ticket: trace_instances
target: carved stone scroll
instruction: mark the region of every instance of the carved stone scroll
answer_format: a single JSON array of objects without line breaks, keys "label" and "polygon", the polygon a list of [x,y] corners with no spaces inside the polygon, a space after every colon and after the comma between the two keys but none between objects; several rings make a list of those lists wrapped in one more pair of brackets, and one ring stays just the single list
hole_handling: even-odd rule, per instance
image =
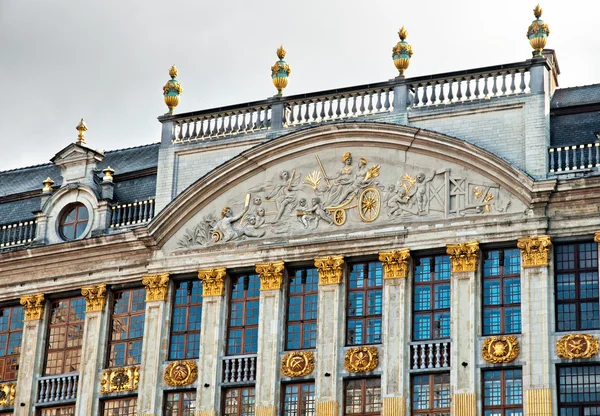
[{"label": "carved stone scroll", "polygon": [[523,268],[529,268],[543,266],[548,266],[548,254],[551,243],[550,237],[546,235],[535,237],[518,239],[517,247],[520,249],[523,261]]},{"label": "carved stone scroll", "polygon": [[477,262],[479,254],[479,244],[476,240],[475,242],[452,244],[447,244],[447,254],[450,255],[452,270],[452,272],[474,272],[477,267]]},{"label": "carved stone scroll", "polygon": [[343,272],[344,258],[343,255],[331,256],[321,258],[317,258],[313,261],[319,272],[319,285],[329,285],[340,284],[343,279]]},{"label": "carved stone scroll", "polygon": [[165,301],[167,297],[168,286],[169,280],[169,273],[164,273],[166,274],[152,275],[143,277],[142,282],[146,289],[146,302],[155,301]]},{"label": "carved stone scroll", "polygon": [[280,290],[283,282],[284,261],[279,262],[256,264],[256,273],[258,273],[260,278],[261,284],[260,290]]},{"label": "carved stone scroll", "polygon": [[218,296],[222,296],[224,291],[224,278],[226,275],[226,268],[215,268],[217,269],[199,270],[198,273],[198,278],[202,281],[203,287],[203,297]]},{"label": "carved stone scroll", "polygon": [[84,287],[81,290],[82,296],[84,296],[86,300],[86,312],[102,312],[104,308],[106,301],[106,284],[99,284],[101,285]]},{"label": "carved stone scroll", "polygon": [[410,257],[410,249],[403,249],[387,252],[379,252],[379,260],[383,262],[384,275],[384,279],[391,279],[406,278],[408,274],[409,261]]},{"label": "carved stone scroll", "polygon": [[31,321],[40,320],[44,308],[45,302],[44,293],[34,295],[24,296],[20,298],[20,304],[23,305],[25,314],[24,321]]}]

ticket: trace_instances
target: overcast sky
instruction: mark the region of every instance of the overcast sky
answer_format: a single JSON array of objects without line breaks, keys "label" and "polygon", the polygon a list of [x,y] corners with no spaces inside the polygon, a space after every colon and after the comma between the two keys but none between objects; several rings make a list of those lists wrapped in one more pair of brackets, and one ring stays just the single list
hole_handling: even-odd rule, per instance
[{"label": "overcast sky", "polygon": [[[523,0],[417,0],[413,1],[363,0],[298,0],[294,1],[252,0],[177,1],[131,0],[0,0],[0,77],[3,85],[0,103],[0,171],[46,162],[56,153],[77,138],[75,127],[82,116],[88,124],[87,141],[91,148],[108,150],[159,142],[161,129],[156,117],[167,111],[161,94],[171,65],[176,63],[184,90],[177,112],[185,112],[267,98],[275,93],[270,78],[270,67],[276,60],[275,50],[282,43],[288,52],[286,59],[292,69],[287,95],[388,80],[397,74],[390,55],[400,26],[406,26],[414,53],[407,77],[521,61],[531,57],[531,50],[525,35],[536,3]],[[600,83],[600,36],[597,30],[600,0],[544,0],[544,19],[551,31],[547,47],[555,49],[562,74],[559,79],[561,87]]]}]

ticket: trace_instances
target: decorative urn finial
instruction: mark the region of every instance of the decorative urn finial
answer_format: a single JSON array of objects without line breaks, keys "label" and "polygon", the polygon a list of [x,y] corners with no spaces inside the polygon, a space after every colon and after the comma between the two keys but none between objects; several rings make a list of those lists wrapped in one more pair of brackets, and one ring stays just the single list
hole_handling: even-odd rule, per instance
[{"label": "decorative urn finial", "polygon": [[273,86],[274,85],[278,92],[276,96],[282,96],[283,89],[285,89],[288,84],[288,78],[291,73],[291,68],[284,60],[286,53],[282,45],[277,50],[277,55],[279,59],[271,68]]},{"label": "decorative urn finial", "polygon": [[542,57],[542,51],[546,45],[548,35],[549,37],[550,32],[547,24],[543,22],[540,18],[543,12],[543,11],[539,4],[538,4],[533,11],[536,18],[531,24],[528,29],[527,34],[531,47],[534,48],[533,57]]},{"label": "decorative urn finial", "polygon": [[45,193],[49,193],[52,192],[52,186],[54,183],[54,181],[49,177],[47,177],[42,183],[43,185],[43,189],[41,190]]},{"label": "decorative urn finial", "polygon": [[112,182],[113,180],[113,175],[115,172],[116,171],[109,166],[101,171],[104,173],[103,180],[105,182]]},{"label": "decorative urn finial", "polygon": [[86,144],[85,137],[85,133],[88,129],[86,123],[85,123],[83,118],[81,118],[81,120],[77,126],[76,125],[76,130],[80,133],[78,134],[77,143],[81,145],[82,145]]},{"label": "decorative urn finial", "polygon": [[179,97],[183,90],[181,85],[176,78],[178,74],[177,68],[173,65],[170,69],[169,74],[171,78],[163,87],[164,102],[168,106],[169,110],[167,114],[173,114],[175,108],[179,103]]},{"label": "decorative urn finial", "polygon": [[392,55],[394,62],[395,67],[399,70],[399,76],[403,76],[410,63],[410,59],[413,55],[413,51],[411,45],[404,40],[408,37],[408,33],[403,26],[398,33],[400,40],[392,50],[393,54]]}]

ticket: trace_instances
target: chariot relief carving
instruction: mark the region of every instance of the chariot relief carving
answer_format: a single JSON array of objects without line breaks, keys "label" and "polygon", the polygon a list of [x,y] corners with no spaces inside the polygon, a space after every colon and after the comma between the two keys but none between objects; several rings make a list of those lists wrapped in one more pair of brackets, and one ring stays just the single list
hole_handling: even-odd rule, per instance
[{"label": "chariot relief carving", "polygon": [[329,152],[304,156],[299,160],[272,167],[266,171],[264,180],[249,180],[247,185],[242,184],[211,203],[177,241],[177,247],[184,248],[281,235],[334,231],[340,227],[356,226],[361,223],[406,224],[431,220],[480,215],[489,215],[510,212],[513,198],[509,192],[478,174],[473,176],[464,168],[456,166],[434,168],[440,161],[420,155],[419,160],[394,163],[388,155],[380,156],[381,149],[371,149],[371,155],[354,155],[349,151],[337,156]]}]

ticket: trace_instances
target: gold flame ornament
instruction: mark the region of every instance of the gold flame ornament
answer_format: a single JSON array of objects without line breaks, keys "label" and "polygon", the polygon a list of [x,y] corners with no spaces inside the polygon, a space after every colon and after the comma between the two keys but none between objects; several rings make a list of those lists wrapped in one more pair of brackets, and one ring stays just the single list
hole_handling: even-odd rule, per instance
[{"label": "gold flame ornament", "polygon": [[183,90],[182,86],[176,78],[178,75],[178,70],[174,64],[169,70],[169,74],[171,78],[163,87],[163,91],[164,101],[167,106],[169,110],[167,114],[173,114],[175,108],[179,103],[180,99],[179,97]]},{"label": "gold flame ornament", "polygon": [[271,72],[272,80],[273,84],[278,91],[277,96],[282,96],[282,93],[288,84],[288,78],[291,73],[291,69],[289,65],[283,60],[286,56],[286,52],[282,45],[277,50],[277,55],[279,59],[271,68]]},{"label": "gold flame ornament", "polygon": [[412,46],[404,40],[407,38],[408,34],[407,30],[403,26],[398,33],[400,40],[392,50],[392,56],[395,66],[399,72],[399,76],[403,76],[405,71],[409,67],[411,58],[413,54]]},{"label": "gold flame ornament", "polygon": [[82,145],[86,144],[85,137],[85,133],[88,129],[86,123],[85,123],[83,118],[81,118],[81,120],[77,126],[76,127],[77,132],[78,130],[78,134],[77,143],[81,145]]},{"label": "gold flame ornament", "polygon": [[542,57],[542,52],[547,42],[547,38],[550,34],[550,32],[547,24],[543,22],[540,18],[542,15],[543,11],[539,4],[538,4],[533,11],[536,18],[531,24],[528,29],[527,34],[531,47],[534,49],[533,57]]}]

